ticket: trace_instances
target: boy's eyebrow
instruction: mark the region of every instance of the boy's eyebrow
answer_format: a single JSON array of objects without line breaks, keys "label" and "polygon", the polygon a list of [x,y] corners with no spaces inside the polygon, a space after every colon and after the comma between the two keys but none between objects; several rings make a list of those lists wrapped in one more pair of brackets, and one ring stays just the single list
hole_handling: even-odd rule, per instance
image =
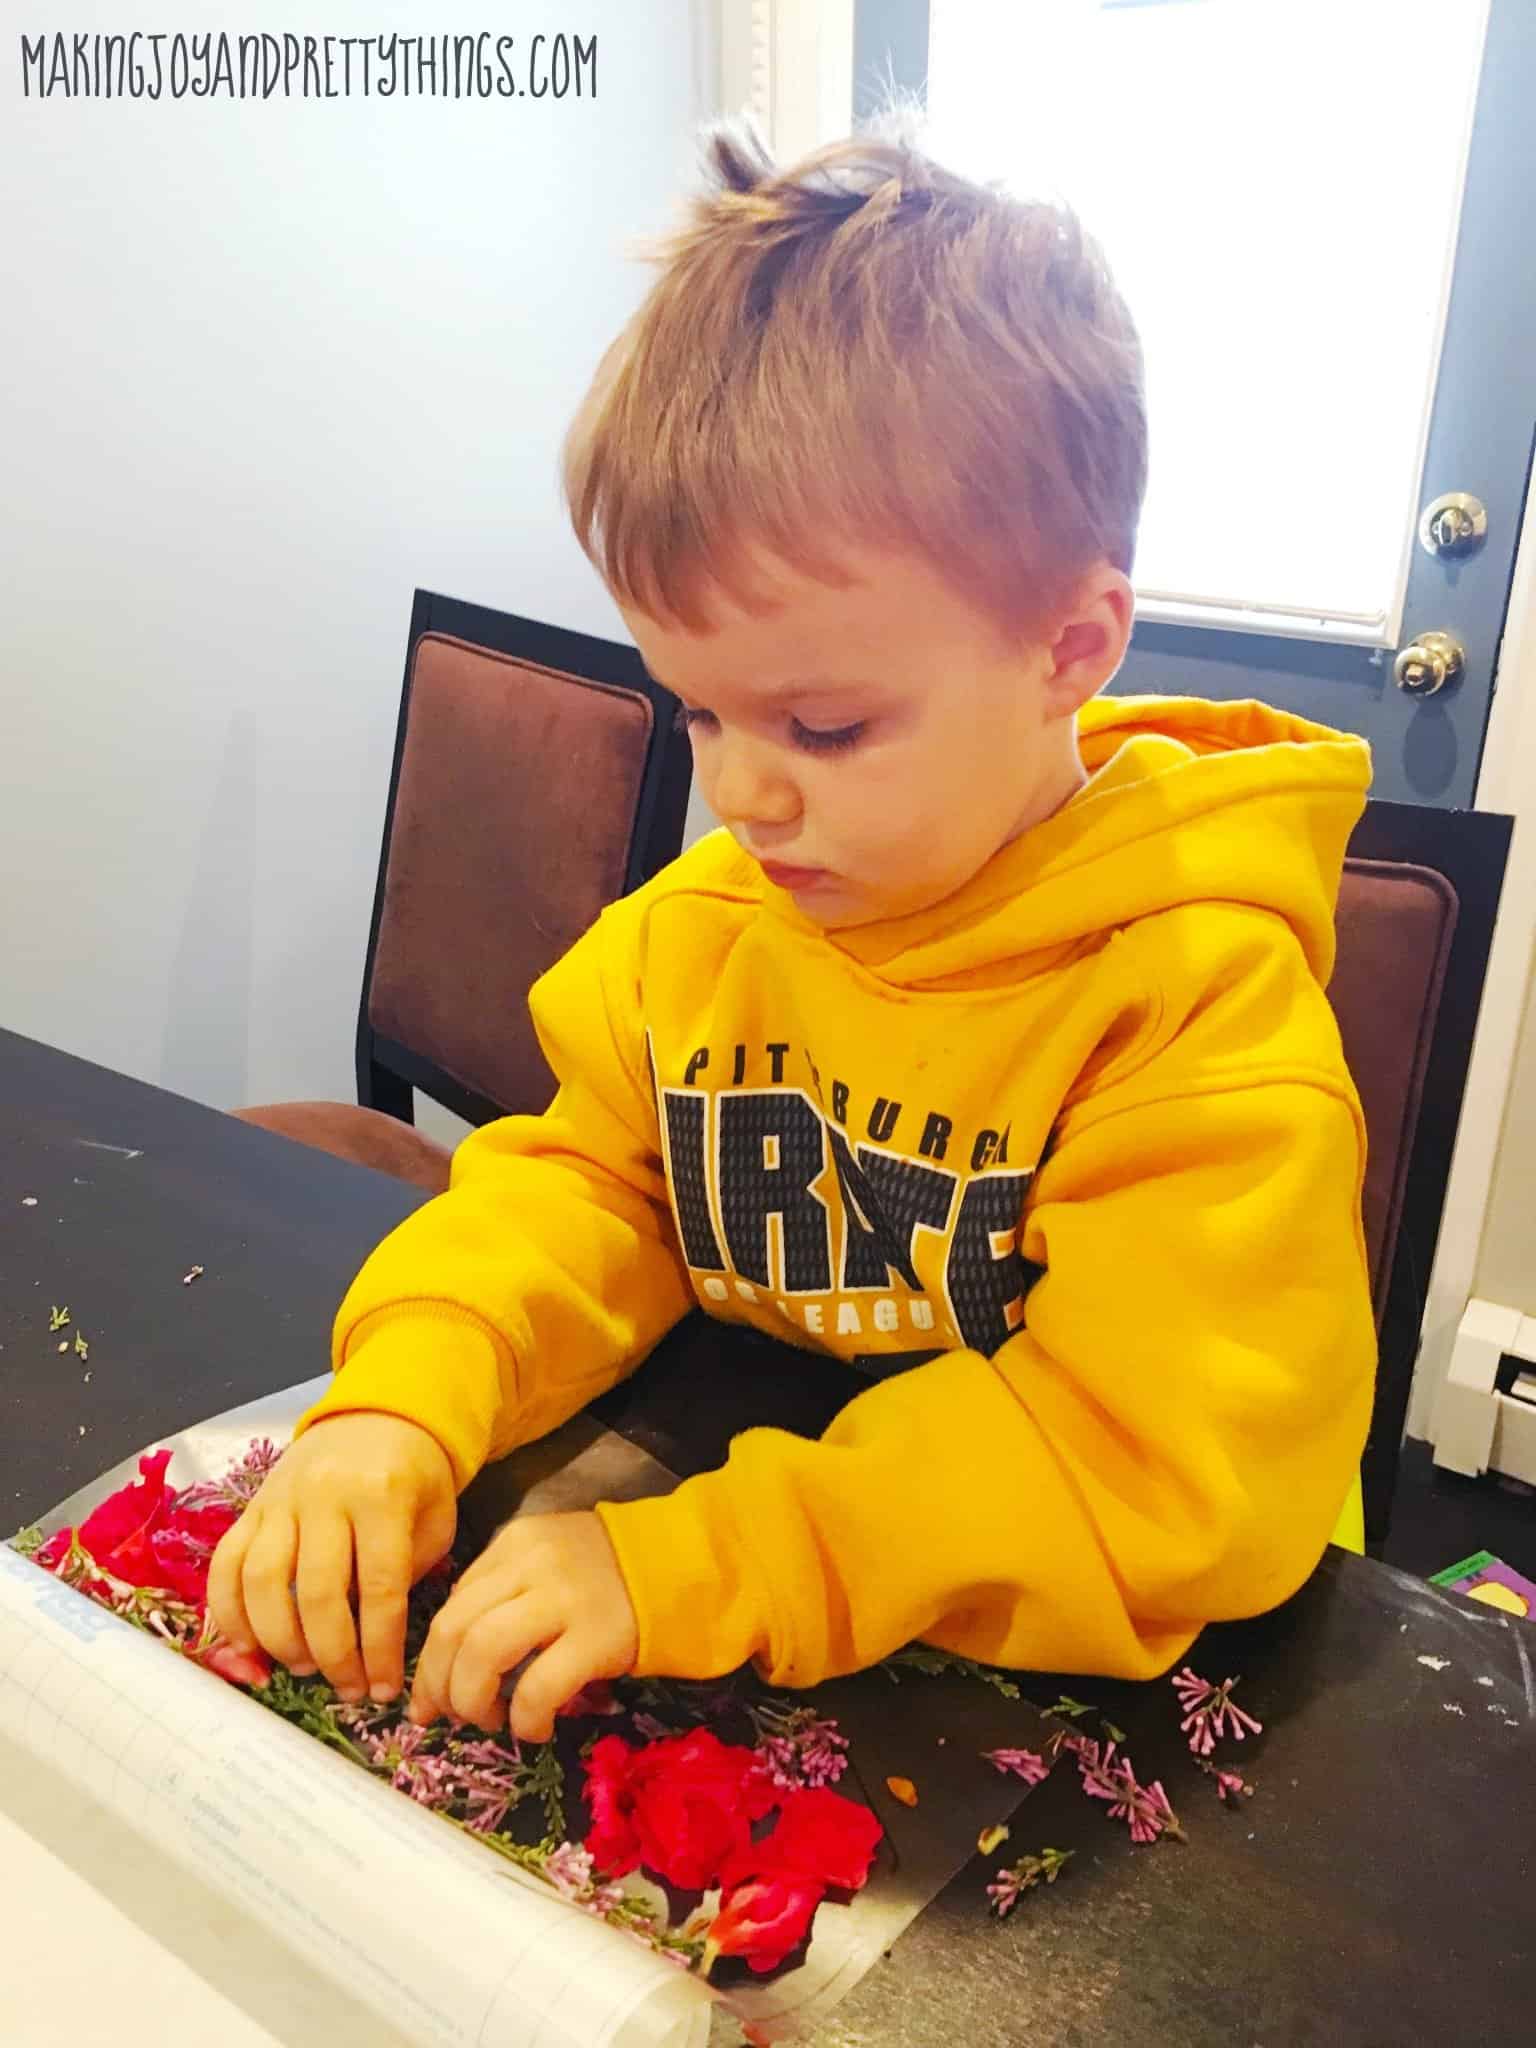
[{"label": "boy's eyebrow", "polygon": [[[853,693],[878,687],[870,677],[849,678],[813,677],[794,679],[777,688],[763,693],[771,702],[791,704],[818,697],[843,693]],[[685,694],[653,671],[653,679],[672,694],[681,697]]]}]

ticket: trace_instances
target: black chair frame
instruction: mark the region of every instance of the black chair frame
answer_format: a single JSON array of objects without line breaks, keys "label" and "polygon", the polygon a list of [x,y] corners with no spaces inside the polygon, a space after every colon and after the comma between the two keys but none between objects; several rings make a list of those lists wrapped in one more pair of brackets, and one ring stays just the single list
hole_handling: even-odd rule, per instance
[{"label": "black chair frame", "polygon": [[441,634],[559,671],[643,693],[654,709],[625,874],[624,893],[629,893],[671,861],[681,851],[691,779],[691,750],[677,719],[678,700],[650,677],[636,648],[418,588],[414,596],[382,842],[356,1031],[356,1074],[358,1103],[414,1125],[414,1093],[416,1089],[476,1127],[507,1113],[504,1107],[465,1087],[430,1060],[373,1029],[370,1002],[401,769],[409,721],[413,662],[418,641],[426,632]]}]

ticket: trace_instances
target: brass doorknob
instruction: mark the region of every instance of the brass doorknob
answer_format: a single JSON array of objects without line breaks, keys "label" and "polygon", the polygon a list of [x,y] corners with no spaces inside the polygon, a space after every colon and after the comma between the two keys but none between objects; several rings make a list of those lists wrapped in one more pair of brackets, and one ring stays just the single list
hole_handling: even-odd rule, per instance
[{"label": "brass doorknob", "polygon": [[1452,635],[1438,630],[1419,634],[1413,642],[1398,653],[1394,665],[1394,673],[1397,684],[1410,694],[1426,697],[1435,694],[1458,678],[1464,666],[1464,648]]}]

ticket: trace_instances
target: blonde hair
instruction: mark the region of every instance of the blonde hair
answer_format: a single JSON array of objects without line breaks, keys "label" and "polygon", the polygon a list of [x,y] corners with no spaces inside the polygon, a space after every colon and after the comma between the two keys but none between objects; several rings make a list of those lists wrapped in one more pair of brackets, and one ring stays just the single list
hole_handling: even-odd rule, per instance
[{"label": "blonde hair", "polygon": [[780,171],[751,127],[719,126],[705,140],[709,189],[694,202],[688,224],[653,250],[662,274],[603,360],[563,448],[564,489],[578,539],[618,599],[651,616],[705,627],[711,587],[751,605],[742,555],[754,547],[834,584],[849,546],[880,546],[919,554],[1008,630],[1036,630],[1098,559],[1129,571],[1147,464],[1141,354],[1134,326],[1096,246],[1065,207],[1014,197],[943,170],[916,145],[910,120],[899,119]]}]

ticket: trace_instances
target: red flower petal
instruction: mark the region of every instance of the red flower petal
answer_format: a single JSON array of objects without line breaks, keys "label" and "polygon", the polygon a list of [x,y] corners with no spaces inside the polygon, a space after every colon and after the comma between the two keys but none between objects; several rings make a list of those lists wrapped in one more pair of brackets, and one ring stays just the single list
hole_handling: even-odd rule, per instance
[{"label": "red flower petal", "polygon": [[249,1687],[264,1686],[270,1678],[272,1669],[271,1660],[262,1651],[242,1652],[230,1643],[221,1639],[214,1642],[197,1660],[230,1682]]},{"label": "red flower petal", "polygon": [[[139,1460],[140,1478],[119,1489],[100,1503],[79,1527],[79,1541],[99,1563],[119,1577],[129,1578],[111,1562],[112,1557],[161,1524],[168,1513],[170,1497],[164,1476],[171,1454],[168,1447]],[[129,1549],[129,1561],[142,1555],[138,1550]]]},{"label": "red flower petal", "polygon": [[790,1792],[784,1797],[780,1819],[770,1834],[748,1845],[742,1854],[732,1860],[723,1876],[726,1884],[736,1884],[758,1874],[793,1877],[838,1890],[858,1890],[866,1881],[883,1830],[876,1816],[866,1807],[825,1787]]},{"label": "red flower petal", "polygon": [[755,1973],[765,1973],[779,1966],[806,1938],[823,1893],[819,1885],[804,1879],[774,1876],[750,1879],[728,1891],[709,1930],[707,1952],[744,1958]]},{"label": "red flower petal", "polygon": [[641,1856],[632,1821],[633,1801],[629,1772],[635,1754],[618,1735],[599,1738],[588,1755],[584,1791],[593,1821],[584,1843],[599,1870],[610,1876],[623,1876],[637,1867]]}]

